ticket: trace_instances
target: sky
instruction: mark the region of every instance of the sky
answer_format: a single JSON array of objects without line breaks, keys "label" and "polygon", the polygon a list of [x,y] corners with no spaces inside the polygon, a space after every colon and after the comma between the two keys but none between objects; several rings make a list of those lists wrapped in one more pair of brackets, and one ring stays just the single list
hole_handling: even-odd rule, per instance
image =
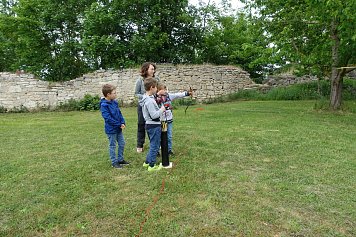
[{"label": "sky", "polygon": [[[230,2],[232,6],[233,10],[234,9],[242,8],[243,6],[243,4],[238,0],[230,0]],[[199,1],[200,1],[206,4],[209,2],[209,0],[189,0],[189,3],[194,5],[198,5]],[[218,6],[219,5],[221,1],[219,0],[210,0],[210,3],[211,3],[215,2]]]}]

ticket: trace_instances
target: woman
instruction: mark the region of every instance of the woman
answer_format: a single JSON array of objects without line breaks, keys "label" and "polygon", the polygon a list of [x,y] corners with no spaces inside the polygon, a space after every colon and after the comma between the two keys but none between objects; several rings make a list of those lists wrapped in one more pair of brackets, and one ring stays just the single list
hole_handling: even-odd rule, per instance
[{"label": "woman", "polygon": [[[140,73],[142,75],[137,79],[135,89],[135,94],[139,101],[142,97],[145,93],[144,82],[144,78],[155,77],[156,65],[150,62],[146,62],[142,65]],[[138,104],[137,109],[138,119],[137,140],[137,152],[139,153],[143,152],[143,146],[145,142],[145,122],[142,111],[142,107]],[[154,79],[159,80],[157,77]]]}]

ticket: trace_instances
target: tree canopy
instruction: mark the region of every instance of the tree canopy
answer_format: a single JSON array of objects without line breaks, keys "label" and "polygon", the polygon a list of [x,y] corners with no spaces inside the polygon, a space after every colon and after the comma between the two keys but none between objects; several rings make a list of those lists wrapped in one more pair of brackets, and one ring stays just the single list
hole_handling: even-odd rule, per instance
[{"label": "tree canopy", "polygon": [[[149,61],[165,63],[201,63],[208,62],[216,64],[231,64],[240,66],[249,71],[251,75],[257,76],[261,74],[265,61],[261,59],[266,52],[267,43],[264,39],[263,32],[255,27],[244,14],[237,14],[224,15],[220,9],[214,4],[195,6],[189,5],[187,0],[178,1],[170,0],[163,1],[145,0],[116,1],[98,0],[59,1],[41,0],[0,1],[0,71],[13,71],[21,69],[34,73],[43,79],[56,81],[72,79],[90,70],[113,68],[121,68],[139,64],[145,61]],[[225,10],[229,7],[228,1],[224,1]]]},{"label": "tree canopy", "polygon": [[335,109],[340,108],[341,104],[342,86],[343,78],[346,73],[353,69],[346,66],[356,65],[356,1],[328,0],[300,0],[296,1],[282,0],[257,0],[253,1],[244,1],[252,8],[256,8],[258,13],[256,17],[263,23],[264,31],[270,34],[270,42],[275,44],[278,49],[279,63],[286,65],[291,63],[301,74],[310,73],[321,76],[328,76],[331,80],[331,91],[330,106]]},{"label": "tree canopy", "polygon": [[260,78],[267,73],[273,73],[275,67],[292,67],[295,73],[317,75],[321,77],[328,76],[331,80],[331,93],[330,106],[336,109],[340,107],[343,76],[352,69],[347,67],[356,63],[356,1],[326,0],[263,0],[243,1],[246,5],[245,11],[229,11],[229,0],[222,1],[223,5],[219,8],[214,4],[201,4],[197,6],[189,5],[188,0],[175,1],[135,0],[112,1],[108,0],[70,0],[66,1],[34,0],[2,0],[0,4],[0,71],[14,71],[21,69],[31,72],[45,80],[59,81],[72,79],[86,72],[98,69],[121,68],[140,64],[145,61],[168,63],[199,63],[228,64],[239,66],[250,73],[253,78]]}]

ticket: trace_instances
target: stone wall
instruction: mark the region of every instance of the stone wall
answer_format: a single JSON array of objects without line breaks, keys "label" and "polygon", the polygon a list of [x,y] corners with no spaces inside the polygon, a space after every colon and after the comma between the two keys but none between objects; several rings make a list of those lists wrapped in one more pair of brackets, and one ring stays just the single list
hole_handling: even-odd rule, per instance
[{"label": "stone wall", "polygon": [[274,87],[289,86],[289,85],[305,83],[313,81],[317,81],[319,79],[315,76],[307,75],[299,77],[296,76],[291,74],[282,74],[278,75],[271,75],[265,82],[264,80],[264,84],[269,86]]},{"label": "stone wall", "polygon": [[[23,106],[30,110],[42,107],[54,107],[71,99],[79,100],[83,98],[85,94],[96,95],[101,96],[101,88],[103,84],[110,83],[117,86],[118,98],[121,104],[128,105],[136,101],[134,94],[135,83],[139,74],[139,68],[119,70],[100,70],[86,74],[79,78],[65,82],[50,82],[38,80],[32,74],[16,74],[4,72],[0,73],[0,106],[9,110]],[[246,87],[253,85],[254,83],[249,77],[248,73],[236,67],[230,66],[194,65],[182,65],[158,64],[156,75],[166,84],[170,92],[176,92],[186,90],[190,87],[196,89],[194,97],[199,102],[235,92]]]}]

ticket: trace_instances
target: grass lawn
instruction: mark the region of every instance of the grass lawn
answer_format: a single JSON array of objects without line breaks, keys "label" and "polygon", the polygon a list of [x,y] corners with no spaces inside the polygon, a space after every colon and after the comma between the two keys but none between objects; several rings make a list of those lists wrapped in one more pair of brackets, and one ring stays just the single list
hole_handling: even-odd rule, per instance
[{"label": "grass lawn", "polygon": [[[107,141],[103,127],[103,121],[99,112],[53,112],[13,114],[0,114],[0,236],[225,236],[356,236],[356,115],[351,113],[336,113],[313,111],[314,101],[240,101],[228,103],[190,106],[185,116],[183,106],[175,110],[174,135],[174,157],[170,159],[176,166],[172,169],[149,174],[142,166],[146,154],[136,154],[136,108],[122,108],[127,124],[124,132],[126,143],[125,158],[133,163],[121,171],[111,168],[108,156]],[[349,102],[349,106],[355,108],[356,102]]]}]

